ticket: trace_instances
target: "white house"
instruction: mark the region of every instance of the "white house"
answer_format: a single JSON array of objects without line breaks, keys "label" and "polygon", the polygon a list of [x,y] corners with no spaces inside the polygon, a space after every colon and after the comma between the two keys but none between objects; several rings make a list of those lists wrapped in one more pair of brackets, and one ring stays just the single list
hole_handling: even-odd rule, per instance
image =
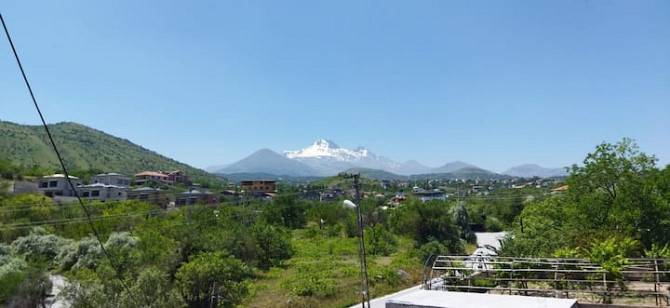
[{"label": "white house", "polygon": [[84,199],[93,200],[108,201],[106,200],[121,201],[126,200],[128,196],[128,189],[129,188],[115,185],[109,185],[101,183],[96,183],[88,185],[80,186],[78,190],[80,197]]},{"label": "white house", "polygon": [[431,200],[440,200],[444,201],[446,200],[446,196],[444,191],[438,189],[430,190],[419,189],[415,189],[413,193],[413,195],[419,198],[424,202]]},{"label": "white house", "polygon": [[105,173],[103,174],[99,174],[92,177],[90,183],[93,184],[99,183],[109,185],[114,185],[122,187],[130,187],[130,176],[125,175],[117,173]]},{"label": "white house", "polygon": [[[75,196],[74,191],[69,185],[67,180],[63,174],[52,174],[54,175],[45,176],[39,179],[38,183],[38,190],[48,197],[64,196],[68,197]],[[78,178],[73,176],[68,176],[75,188],[82,185],[82,181]]]}]

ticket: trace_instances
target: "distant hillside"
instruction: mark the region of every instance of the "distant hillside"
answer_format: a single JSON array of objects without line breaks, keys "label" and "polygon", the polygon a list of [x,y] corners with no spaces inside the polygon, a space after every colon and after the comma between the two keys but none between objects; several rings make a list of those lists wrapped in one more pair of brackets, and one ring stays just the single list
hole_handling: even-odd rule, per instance
[{"label": "distant hillside", "polygon": [[219,174],[250,173],[262,173],[279,175],[298,176],[312,176],[318,173],[316,171],[307,165],[298,161],[292,160],[268,149],[261,149],[247,157],[216,172]]},{"label": "distant hillside", "polygon": [[546,178],[555,177],[560,177],[567,176],[568,174],[565,168],[545,168],[538,165],[532,164],[526,164],[511,168],[502,173],[504,174],[517,177],[531,178],[534,177]]},{"label": "distant hillside", "polygon": [[420,174],[429,173],[431,169],[431,168],[424,165],[415,160],[409,160],[404,163],[400,164],[393,172],[401,175],[405,175]]},{"label": "distant hillside", "polygon": [[498,174],[490,171],[475,167],[465,167],[451,172],[414,175],[410,176],[410,179],[414,180],[431,179],[499,179],[508,178],[509,176]]},{"label": "distant hillside", "polygon": [[409,177],[391,173],[381,170],[365,168],[351,168],[343,172],[352,174],[355,173],[359,173],[361,177],[374,180],[405,180]]},{"label": "distant hillside", "polygon": [[230,181],[236,182],[240,182],[246,180],[272,180],[284,183],[308,183],[320,181],[324,177],[308,176],[290,176],[286,175],[282,176],[266,173],[225,173],[225,178]]},{"label": "distant hillside", "polygon": [[454,162],[446,163],[445,165],[435,168],[431,169],[431,173],[451,173],[460,170],[464,168],[478,168],[468,163],[467,163],[459,161],[455,161]]},{"label": "distant hillside", "polygon": [[[119,138],[77,123],[64,122],[49,125],[49,128],[68,169],[72,171],[77,170],[98,169],[104,172],[117,172],[132,175],[145,170],[183,170],[196,180],[220,181],[219,177],[179,162],[142,147],[124,139]],[[4,158],[14,164],[29,168],[36,166],[46,169],[60,170],[60,166],[46,134],[42,126],[30,126],[0,121],[0,158]]]}]

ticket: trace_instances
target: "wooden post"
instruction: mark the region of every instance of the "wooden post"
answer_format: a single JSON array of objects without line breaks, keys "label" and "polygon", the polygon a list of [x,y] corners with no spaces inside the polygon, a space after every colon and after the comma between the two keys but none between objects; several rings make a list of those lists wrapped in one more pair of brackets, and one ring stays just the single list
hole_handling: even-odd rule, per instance
[{"label": "wooden post", "polygon": [[655,295],[656,303],[657,306],[661,306],[661,302],[659,299],[658,288],[660,285],[660,280],[658,271],[659,271],[657,258],[656,260],[654,257],[654,279],[655,277],[654,286],[654,291]]}]

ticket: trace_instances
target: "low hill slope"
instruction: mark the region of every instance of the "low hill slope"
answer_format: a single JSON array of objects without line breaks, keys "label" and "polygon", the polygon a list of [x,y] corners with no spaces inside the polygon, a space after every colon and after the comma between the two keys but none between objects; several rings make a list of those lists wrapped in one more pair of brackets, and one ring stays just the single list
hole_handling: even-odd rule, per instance
[{"label": "low hill slope", "polygon": [[[69,170],[77,170],[98,169],[105,172],[117,172],[132,175],[145,170],[181,170],[187,172],[193,179],[198,180],[219,181],[219,177],[164,156],[128,141],[77,123],[65,122],[49,125],[50,131]],[[36,166],[46,169],[60,170],[60,166],[43,127],[22,125],[4,121],[0,122],[0,157],[14,164],[28,168]]]}]

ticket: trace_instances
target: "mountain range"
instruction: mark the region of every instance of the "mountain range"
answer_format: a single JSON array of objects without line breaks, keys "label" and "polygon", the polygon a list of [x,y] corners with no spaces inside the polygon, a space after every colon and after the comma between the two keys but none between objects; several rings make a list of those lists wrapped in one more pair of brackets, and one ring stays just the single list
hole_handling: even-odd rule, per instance
[{"label": "mountain range", "polygon": [[[209,173],[203,170],[186,165],[126,140],[77,123],[65,122],[49,125],[52,134],[69,169],[74,170],[98,169],[102,172],[118,172],[128,174],[133,174],[146,170],[184,170],[196,180],[219,181],[220,178],[211,173],[223,174],[230,179],[247,178],[262,174],[264,178],[310,177],[332,176],[342,171],[356,170],[379,179],[435,177],[448,178],[498,178],[505,175],[519,177],[549,177],[565,175],[565,170],[558,168],[545,168],[535,165],[523,165],[509,169],[501,175],[464,162],[450,162],[436,168],[428,167],[414,160],[400,163],[381,155],[377,155],[365,148],[345,149],[326,139],[320,139],[303,149],[284,152],[280,154],[268,149],[262,149],[239,161],[224,167],[208,168]],[[29,168],[36,166],[44,169],[57,171],[60,167],[44,130],[41,126],[22,125],[0,120],[0,159]]]},{"label": "mountain range", "polygon": [[535,165],[524,165],[512,168],[501,174],[495,173],[461,161],[450,162],[435,168],[428,167],[415,160],[411,160],[401,163],[384,156],[378,155],[363,147],[352,149],[342,148],[332,141],[327,139],[318,139],[304,149],[284,151],[283,155],[268,149],[262,149],[239,161],[224,167],[209,167],[208,171],[221,174],[261,173],[290,176],[331,176],[346,170],[366,170],[367,174],[372,170],[384,171],[373,174],[381,174],[386,178],[390,177],[401,178],[410,176],[423,175],[468,178],[498,178],[506,176],[523,177],[550,177],[566,175],[564,170],[560,168],[545,168]]}]

